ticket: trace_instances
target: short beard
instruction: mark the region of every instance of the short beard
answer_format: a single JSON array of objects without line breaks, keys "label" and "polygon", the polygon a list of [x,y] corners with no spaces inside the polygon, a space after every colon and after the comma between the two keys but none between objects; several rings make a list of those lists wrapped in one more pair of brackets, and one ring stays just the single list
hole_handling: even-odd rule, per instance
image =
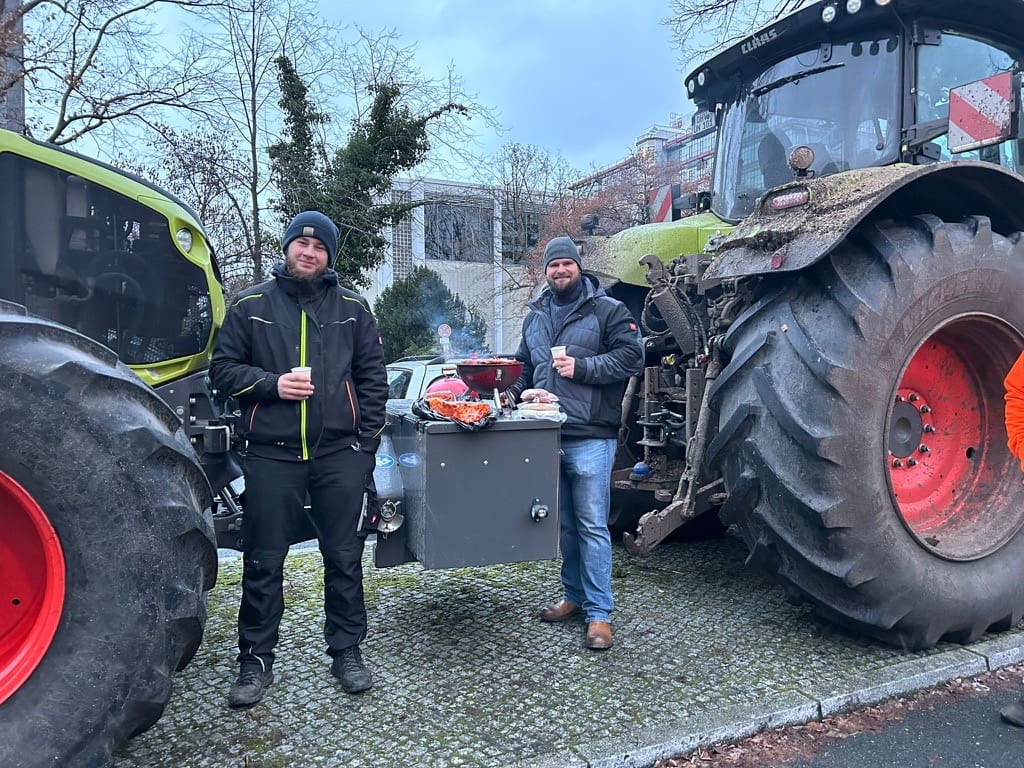
[{"label": "short beard", "polygon": [[552,279],[547,278],[548,285],[553,294],[560,297],[570,294],[575,291],[582,279],[582,273],[569,280],[571,281],[562,289],[558,288]]},{"label": "short beard", "polygon": [[326,265],[318,271],[314,273],[306,275],[302,275],[296,274],[292,267],[295,263],[295,260],[286,258],[285,265],[288,275],[293,279],[301,281],[310,282],[317,280],[325,273],[327,269]]}]

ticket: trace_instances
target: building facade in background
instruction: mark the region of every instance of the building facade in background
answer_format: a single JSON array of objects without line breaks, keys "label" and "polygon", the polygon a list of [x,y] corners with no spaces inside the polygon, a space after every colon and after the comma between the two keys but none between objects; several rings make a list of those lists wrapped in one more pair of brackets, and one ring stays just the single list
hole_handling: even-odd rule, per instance
[{"label": "building facade in background", "polygon": [[509,353],[517,346],[528,301],[535,286],[536,277],[527,266],[526,257],[542,232],[547,206],[544,200],[509,200],[501,188],[430,179],[398,179],[390,191],[394,202],[422,202],[408,217],[393,226],[387,236],[391,245],[386,262],[371,276],[371,285],[363,293],[372,304],[394,281],[407,278],[415,267],[425,266],[438,274],[450,290],[487,323],[487,349],[480,352]]}]

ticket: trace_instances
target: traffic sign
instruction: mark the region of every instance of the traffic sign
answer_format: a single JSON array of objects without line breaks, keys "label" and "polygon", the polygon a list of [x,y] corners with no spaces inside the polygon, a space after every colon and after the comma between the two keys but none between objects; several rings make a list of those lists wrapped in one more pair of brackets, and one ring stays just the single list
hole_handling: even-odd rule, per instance
[{"label": "traffic sign", "polygon": [[443,323],[438,326],[437,331],[438,337],[442,339],[450,338],[452,334],[452,330],[451,326],[445,323]]}]

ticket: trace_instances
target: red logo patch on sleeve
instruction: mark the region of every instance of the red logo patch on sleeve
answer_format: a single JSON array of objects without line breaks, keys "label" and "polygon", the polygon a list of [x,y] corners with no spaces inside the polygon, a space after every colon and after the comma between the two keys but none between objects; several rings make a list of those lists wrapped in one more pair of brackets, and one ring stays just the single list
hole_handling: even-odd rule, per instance
[{"label": "red logo patch on sleeve", "polygon": [[630,322],[629,324],[630,330],[635,331],[637,330],[637,325],[634,323]]}]

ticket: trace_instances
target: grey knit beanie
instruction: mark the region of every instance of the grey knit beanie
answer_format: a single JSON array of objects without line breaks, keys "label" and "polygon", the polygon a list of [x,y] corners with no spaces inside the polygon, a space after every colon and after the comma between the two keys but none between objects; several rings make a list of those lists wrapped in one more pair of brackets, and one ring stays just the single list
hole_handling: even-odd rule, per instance
[{"label": "grey knit beanie", "polygon": [[574,242],[570,237],[563,236],[554,238],[548,243],[544,251],[543,264],[545,270],[552,260],[567,258],[574,260],[582,271],[583,270],[582,259],[578,248]]}]

